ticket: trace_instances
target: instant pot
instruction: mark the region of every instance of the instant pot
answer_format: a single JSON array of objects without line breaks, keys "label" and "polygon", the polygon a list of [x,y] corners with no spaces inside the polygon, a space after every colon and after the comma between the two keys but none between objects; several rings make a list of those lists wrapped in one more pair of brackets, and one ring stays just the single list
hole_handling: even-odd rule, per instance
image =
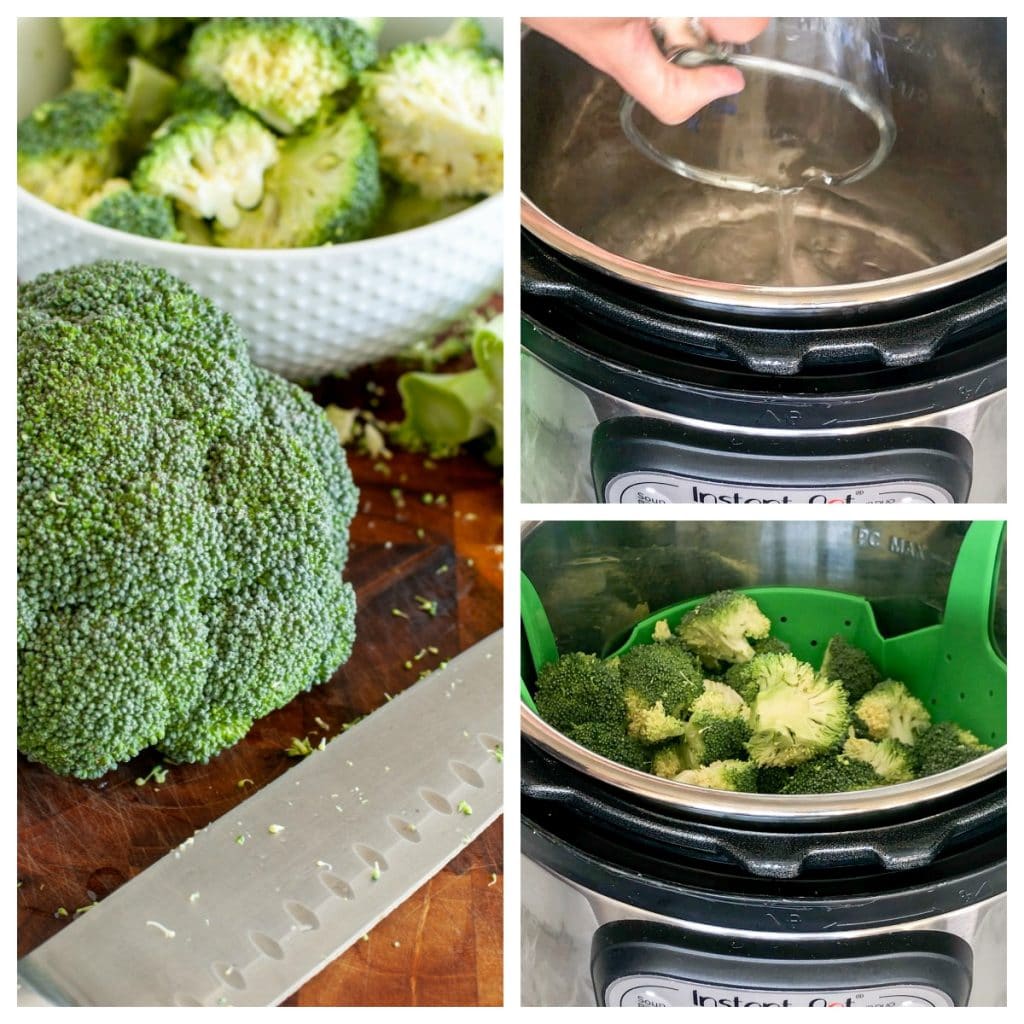
[{"label": "instant pot", "polygon": [[[840,190],[810,187],[792,197],[795,244],[785,275],[780,262],[778,194],[717,190],[680,177],[647,159],[627,141],[619,125],[619,86],[547,38],[529,30],[522,38],[522,488],[525,501],[737,504],[1001,502],[1006,494],[1006,20],[881,19],[897,136],[892,152],[873,174]],[[678,130],[700,130],[693,120]]]},{"label": "instant pot", "polygon": [[[617,765],[575,744],[522,705],[522,1000],[524,1005],[823,1006],[992,1006],[1006,1003],[1006,787],[1005,692],[967,673],[961,699],[975,710],[975,728],[996,749],[957,769],[903,784],[854,793],[794,797],[723,792],[683,785]],[[668,605],[720,589],[765,586],[811,587],[865,596],[883,636],[895,636],[942,622],[947,586],[968,525],[954,522],[541,523],[526,527],[521,564],[543,605],[560,652],[583,650],[605,655],[617,649],[637,621]],[[1005,658],[1005,560],[1000,561],[988,607],[992,647]],[[534,658],[524,648],[523,678],[531,686]],[[992,729],[977,726],[988,715]]]}]

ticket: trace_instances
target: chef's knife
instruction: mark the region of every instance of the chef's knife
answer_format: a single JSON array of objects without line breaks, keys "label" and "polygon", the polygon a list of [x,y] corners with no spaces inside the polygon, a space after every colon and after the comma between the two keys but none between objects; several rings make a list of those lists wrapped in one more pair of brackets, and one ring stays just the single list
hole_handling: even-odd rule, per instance
[{"label": "chef's knife", "polygon": [[19,962],[19,1005],[165,1006],[272,1005],[283,1000],[409,896],[499,815],[501,808],[501,634],[500,630],[415,684],[156,862]]}]

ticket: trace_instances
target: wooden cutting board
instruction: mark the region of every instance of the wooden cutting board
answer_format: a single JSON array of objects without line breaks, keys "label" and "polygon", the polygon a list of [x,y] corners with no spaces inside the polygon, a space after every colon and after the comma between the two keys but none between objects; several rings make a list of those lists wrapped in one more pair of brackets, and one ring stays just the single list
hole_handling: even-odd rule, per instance
[{"label": "wooden cutting board", "polygon": [[[473,453],[434,463],[418,455],[397,452],[390,461],[350,454],[350,465],[362,492],[346,576],[356,588],[359,605],[356,644],[352,658],[332,680],[257,723],[244,741],[204,765],[174,767],[163,785],[135,785],[160,760],[149,752],[95,782],[64,779],[18,756],[18,953],[20,957],[72,922],[77,912],[105,896],[295,763],[285,752],[293,737],[331,738],[347,723],[370,712],[432,668],[499,628],[502,621],[502,493],[500,473]],[[502,834],[499,820],[359,943],[297,991],[285,1005],[500,1005],[502,998]],[[393,383],[402,366],[390,362],[320,386],[316,398],[344,406],[367,405],[367,395],[375,396],[377,414],[399,418]],[[418,607],[417,596],[437,604],[434,615]]]}]

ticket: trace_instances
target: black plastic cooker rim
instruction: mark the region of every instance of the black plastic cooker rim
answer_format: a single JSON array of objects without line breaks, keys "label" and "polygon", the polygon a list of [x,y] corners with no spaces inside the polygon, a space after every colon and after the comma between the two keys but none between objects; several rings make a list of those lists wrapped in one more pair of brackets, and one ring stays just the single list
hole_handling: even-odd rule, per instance
[{"label": "black plastic cooker rim", "polygon": [[[563,346],[573,347],[610,371],[611,392],[636,385],[613,381],[635,372],[664,384],[680,383],[726,392],[755,391],[794,398],[850,393],[864,394],[934,385],[981,368],[989,375],[1006,354],[1006,266],[939,294],[905,306],[898,317],[883,320],[826,314],[812,319],[761,319],[743,314],[712,314],[664,303],[633,288],[608,282],[600,273],[573,265],[523,234],[522,307],[526,318]],[[581,377],[581,366],[556,366],[572,358],[556,351],[541,352],[527,336],[526,345],[569,376]],[[583,367],[585,373],[600,375],[600,368]],[[956,380],[955,388],[963,392],[966,381]],[[1005,386],[1005,369],[995,387]],[[983,376],[974,386],[986,387]]]},{"label": "black plastic cooker rim", "polygon": [[[608,814],[603,786],[556,769],[553,776],[578,787],[579,800],[537,784],[552,764],[537,766],[537,751],[526,742],[523,749],[522,840],[524,855],[582,887],[650,912],[718,926],[793,931],[786,909],[799,910],[800,930],[843,928],[871,927],[950,911],[1005,891],[1005,777],[962,797],[960,806],[927,815],[923,821],[895,823],[856,835],[807,830],[787,833],[769,827],[736,829],[686,819],[641,805]],[[889,853],[904,851],[903,863],[884,865],[887,844]],[[776,860],[783,870],[766,873],[757,860]],[[873,864],[865,853],[882,853]],[[813,856],[810,866],[801,858]]]}]

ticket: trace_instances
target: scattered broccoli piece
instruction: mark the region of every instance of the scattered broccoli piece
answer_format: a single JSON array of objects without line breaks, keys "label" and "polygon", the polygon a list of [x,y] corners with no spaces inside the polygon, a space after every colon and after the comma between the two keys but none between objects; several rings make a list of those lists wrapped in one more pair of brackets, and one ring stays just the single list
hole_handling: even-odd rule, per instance
[{"label": "scattered broccoli piece", "polygon": [[249,363],[245,340],[231,319],[187,285],[158,268],[111,260],[40,276],[19,289],[18,382],[19,531],[18,536],[18,747],[59,774],[95,778],[152,744],[171,762],[203,761],[244,736],[254,721],[329,677],[348,658],[354,639],[355,596],[342,577],[358,495],[332,427],[303,390]]},{"label": "scattered broccoli piece", "polygon": [[[494,430],[503,401],[503,379],[501,369],[503,354],[503,318],[499,315],[476,329],[471,346],[477,366],[473,369],[451,374],[413,371],[399,376],[398,387],[406,417],[390,431],[394,444],[412,451],[426,451],[436,458],[454,455],[461,446]],[[497,433],[488,456],[493,463],[502,456],[500,437]]]},{"label": "scattered broccoli piece", "polygon": [[816,678],[812,667],[790,655],[760,655],[766,675],[751,705],[751,737],[747,746],[751,759],[761,765],[793,766],[837,749],[842,743],[849,725],[849,707],[846,694],[841,685]]},{"label": "scattered broccoli piece", "polygon": [[685,643],[708,663],[723,661],[738,663],[749,662],[755,653],[747,638],[762,639],[768,636],[771,624],[769,619],[763,615],[755,602],[749,596],[731,591],[722,591],[709,596],[683,618],[675,630]]},{"label": "scattered broccoli piece", "polygon": [[789,780],[780,792],[786,795],[835,793],[869,789],[885,784],[870,765],[860,760],[841,754],[816,758],[797,766]]},{"label": "scattered broccoli piece", "polygon": [[572,727],[594,722],[618,726],[620,733],[625,734],[625,715],[618,669],[613,663],[605,662],[593,654],[569,653],[542,667],[539,672],[534,700],[539,714],[559,731],[568,732]]},{"label": "scattered broccoli piece", "polygon": [[703,693],[695,699],[691,708],[690,724],[698,729],[704,744],[704,759],[709,762],[730,761],[745,755],[745,743],[750,739],[750,708],[732,688],[721,682],[705,680]]},{"label": "scattered broccoli piece", "polygon": [[624,733],[621,721],[614,724],[603,722],[589,722],[570,727],[567,733],[569,738],[595,753],[634,769],[647,772],[651,771],[652,759],[650,747]]},{"label": "scattered broccoli piece", "polygon": [[854,723],[859,734],[864,733],[872,740],[891,738],[912,746],[918,735],[931,725],[931,718],[923,703],[911,693],[903,683],[893,680],[885,680],[866,693],[853,707]]},{"label": "scattered broccoli piece", "polygon": [[122,179],[111,179],[99,191],[88,197],[77,212],[86,220],[114,229],[159,240],[176,241],[181,240],[170,201],[163,197],[142,194],[132,189],[129,182]]},{"label": "scattered broccoli piece", "polygon": [[864,762],[872,767],[878,776],[886,783],[897,783],[909,781],[915,778],[916,774],[912,748],[894,739],[884,739],[878,742],[850,735],[844,744],[843,753],[850,758]]},{"label": "scattered broccoli piece", "polygon": [[881,674],[864,651],[847,643],[841,635],[835,635],[829,641],[818,674],[831,681],[839,680],[846,690],[851,703],[855,703],[882,680]]},{"label": "scattered broccoli piece", "polygon": [[346,113],[317,125],[311,132],[291,136],[281,145],[280,158],[265,175],[263,201],[254,209],[242,214],[237,224],[217,232],[217,241],[224,246],[251,248],[299,248],[352,241],[367,236],[383,204],[376,146],[370,131],[354,109]]},{"label": "scattered broccoli piece", "polygon": [[126,113],[122,95],[113,89],[102,88],[93,90],[73,90],[40,105],[18,125],[18,181],[26,189],[45,201],[73,213],[86,198],[117,172],[121,157],[120,152],[126,129]]},{"label": "scattered broccoli piece", "polygon": [[138,191],[173,199],[194,215],[203,219],[215,218],[221,226],[229,228],[238,225],[243,210],[256,206],[262,197],[264,172],[279,159],[277,139],[249,114],[241,111],[225,118],[209,110],[172,116],[153,136],[134,173],[133,184]]},{"label": "scattered broccoli piece", "polygon": [[489,195],[501,191],[503,166],[503,72],[501,60],[478,49],[467,49],[436,42],[407,43],[391,51],[379,65],[361,75],[360,107],[379,139],[382,167],[399,181],[416,187],[428,198]]},{"label": "scattered broccoli piece", "polygon": [[377,58],[374,39],[355,22],[344,18],[285,18],[251,17],[247,18],[216,18],[199,27],[192,36],[186,61],[186,73],[209,87],[225,87],[240,103],[281,134],[290,134],[319,113],[325,100],[348,85],[350,81]]},{"label": "scattered broccoli piece", "polygon": [[678,743],[670,743],[654,751],[650,771],[661,778],[673,779],[686,768],[681,755],[681,749]]},{"label": "scattered broccoli piece", "polygon": [[714,789],[741,792],[757,792],[757,767],[750,761],[731,759],[715,761],[708,765],[696,769],[683,771],[675,777],[677,782]]},{"label": "scattered broccoli piece", "polygon": [[940,722],[931,726],[919,735],[911,751],[918,773],[922,776],[934,774],[957,767],[994,749],[982,743],[973,733],[950,722]]}]

